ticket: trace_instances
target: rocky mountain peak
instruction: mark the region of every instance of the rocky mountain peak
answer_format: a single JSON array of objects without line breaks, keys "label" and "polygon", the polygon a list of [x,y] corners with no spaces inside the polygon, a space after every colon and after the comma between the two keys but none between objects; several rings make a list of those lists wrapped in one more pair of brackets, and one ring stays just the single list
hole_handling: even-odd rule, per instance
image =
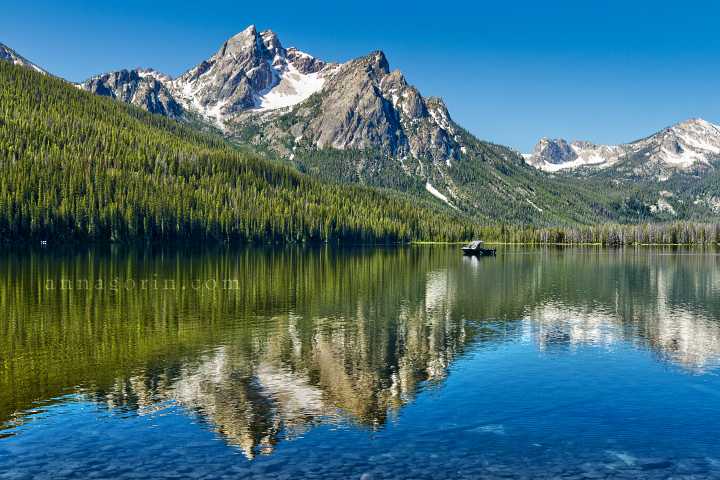
[{"label": "rocky mountain peak", "polygon": [[157,72],[151,69],[143,70],[140,66],[130,71],[124,69],[116,72],[107,73],[90,79],[77,86],[89,92],[111,97],[137,106],[158,114],[174,118],[179,117],[182,113],[182,109],[164,83],[172,79],[168,75]]},{"label": "rocky mountain peak", "polygon": [[172,81],[172,77],[164,73],[158,72],[151,68],[143,69],[139,65],[134,71],[138,77],[143,78],[149,77],[161,82],[168,82]]},{"label": "rocky mountain peak", "polygon": [[396,69],[391,72],[386,77],[382,79],[381,85],[384,90],[388,90],[390,91],[398,89],[402,89],[408,85],[405,79],[400,70]]},{"label": "rocky mountain peak", "polygon": [[296,49],[284,49],[275,33],[269,29],[258,33],[255,26],[251,26],[225,42],[218,53],[173,82],[171,88],[187,109],[196,111],[206,118],[212,119],[221,126],[224,122],[241,113],[250,110],[270,110],[295,105],[322,88],[325,77],[338,65],[325,63]]},{"label": "rocky mountain peak", "polygon": [[232,37],[225,42],[216,55],[217,57],[230,56],[236,56],[242,54],[243,51],[256,47],[258,36],[255,25],[248,26],[248,28]]},{"label": "rocky mountain peak", "polygon": [[[149,69],[101,75],[82,88],[142,106],[156,112],[175,112],[173,106],[164,101],[166,91],[186,112],[194,112],[230,132],[245,122],[256,122],[273,150],[288,157],[293,150],[288,145],[304,137],[313,148],[328,146],[339,149],[351,148],[360,149],[370,148],[402,159],[413,158],[449,166],[451,160],[469,151],[459,143],[458,130],[441,98],[424,98],[416,88],[407,82],[400,70],[392,71],[383,51],[378,50],[342,65],[324,62],[293,47],[284,48],[274,31],[268,30],[260,32],[253,25],[225,41],[217,53],[175,80]],[[425,176],[429,174],[425,166],[418,164],[413,168]],[[280,119],[294,108],[288,129],[288,119]]]},{"label": "rocky mountain peak", "polygon": [[260,44],[263,51],[264,49],[265,56],[269,59],[273,59],[276,57],[284,57],[285,53],[277,36],[273,31],[269,30],[264,30],[260,35]]},{"label": "rocky mountain peak", "polygon": [[320,72],[329,64],[300,51],[293,47],[291,47],[285,50],[285,59],[291,64],[302,74],[307,75]]},{"label": "rocky mountain peak", "polygon": [[365,57],[368,61],[369,66],[377,75],[381,75],[383,76],[389,74],[390,72],[389,64],[385,55],[383,51],[377,50],[367,57]]},{"label": "rocky mountain peak", "polygon": [[576,152],[571,148],[565,140],[561,139],[551,139],[547,137],[543,137],[537,144],[533,152],[530,163],[535,163],[535,159],[542,159],[544,162],[552,164],[561,164],[574,161],[578,156]]},{"label": "rocky mountain peak", "polygon": [[[408,83],[399,70],[391,71],[388,60],[381,50],[348,62],[327,78],[322,90],[319,104],[310,109],[298,108],[299,118],[306,117],[307,121],[294,124],[292,135],[310,139],[318,147],[330,146],[337,149],[353,148],[358,149],[373,148],[386,154],[402,158],[413,157],[449,165],[451,157],[456,159],[462,149],[455,138],[457,130],[441,98],[422,97],[416,88]],[[424,167],[419,167],[422,174],[428,174]]]},{"label": "rocky mountain peak", "polygon": [[720,127],[717,126],[706,121],[701,118],[692,118],[674,126],[668,127],[667,131],[675,135],[684,136],[709,137],[715,137],[720,136]]}]

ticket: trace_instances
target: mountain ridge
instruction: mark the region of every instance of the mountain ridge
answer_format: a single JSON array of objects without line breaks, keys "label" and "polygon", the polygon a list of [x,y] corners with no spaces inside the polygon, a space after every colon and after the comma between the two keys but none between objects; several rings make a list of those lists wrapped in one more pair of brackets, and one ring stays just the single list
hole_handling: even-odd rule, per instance
[{"label": "mountain ridge", "polygon": [[[282,47],[275,33],[269,30],[259,31],[252,25],[225,41],[216,53],[176,78],[150,70],[153,74],[151,78],[161,83],[171,95],[174,101],[188,111],[197,113],[221,127],[223,123],[241,112],[252,110],[269,110],[296,105],[321,88],[324,75],[340,64],[323,62],[293,47],[286,49]],[[106,95],[102,89],[96,86],[99,81],[119,99],[127,81],[122,75],[125,70],[99,75],[77,85],[82,89]]]},{"label": "mountain ridge", "polygon": [[[202,132],[218,135],[238,150],[294,169],[332,184],[358,184],[452,207],[462,215],[480,224],[518,223],[545,226],[719,218],[720,192],[712,162],[692,162],[691,168],[680,170],[674,167],[658,173],[656,164],[643,163],[640,154],[651,152],[647,149],[606,169],[574,169],[571,176],[542,171],[513,149],[479,140],[454,122],[441,98],[425,97],[397,70],[392,70],[382,50],[344,63],[327,63],[292,47],[284,49],[274,32],[250,27],[225,41],[213,55],[175,79],[150,68],[112,72],[93,77],[75,87],[138,106]],[[588,142],[556,143],[566,157],[561,163],[575,160],[573,147],[599,151],[604,147]],[[674,179],[662,185],[656,181],[666,174]]]},{"label": "mountain ridge", "polygon": [[626,176],[640,177],[644,176],[660,181],[665,181],[674,173],[709,168],[720,154],[720,127],[699,118],[692,118],[664,129],[657,133],[636,141],[618,145],[600,145],[590,142],[576,140],[569,143],[563,139],[550,139],[545,137],[538,142],[532,154],[523,155],[528,163],[541,170],[552,172],[563,172],[570,173],[575,170],[582,174],[592,174],[600,170],[610,169]]},{"label": "mountain ridge", "polygon": [[20,55],[15,51],[4,44],[0,42],[0,59],[9,61],[17,65],[29,67],[43,74],[47,74],[47,72],[41,68]]},{"label": "mountain ridge", "polygon": [[[342,168],[357,172],[356,176],[341,175],[360,184],[372,180],[376,186],[390,186],[367,178],[367,172],[383,171],[380,176],[403,175],[415,178],[410,181],[424,185],[423,191],[454,207],[455,199],[462,196],[447,170],[464,156],[481,159],[493,149],[479,148],[476,140],[460,134],[461,129],[452,119],[442,98],[424,97],[405,78],[400,70],[391,70],[385,54],[379,50],[344,63],[326,62],[293,47],[285,48],[272,30],[259,31],[252,25],[222,43],[216,53],[175,79],[156,72],[142,75],[143,70],[111,72],[94,77],[80,84],[79,88],[134,104],[150,111],[192,124],[198,129],[214,129],[229,141],[245,151],[303,170],[308,157],[329,149],[337,151],[337,156],[355,156],[348,151],[377,152],[358,161],[345,163]],[[498,154],[508,161],[522,164],[521,158],[507,148]]]}]

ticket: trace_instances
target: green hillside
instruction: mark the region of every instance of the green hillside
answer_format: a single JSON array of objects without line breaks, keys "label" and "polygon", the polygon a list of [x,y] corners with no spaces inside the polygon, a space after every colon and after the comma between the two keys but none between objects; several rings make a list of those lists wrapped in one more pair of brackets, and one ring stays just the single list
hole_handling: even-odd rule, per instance
[{"label": "green hillside", "polygon": [[[374,150],[319,148],[304,140],[295,149],[292,160],[278,156],[263,131],[282,131],[282,126],[271,123],[263,126],[243,121],[232,124],[226,139],[240,150],[262,157],[272,163],[289,166],[301,172],[331,183],[367,185],[439,203],[425,188],[426,179],[435,186],[468,218],[479,224],[499,226],[503,222],[516,225],[536,225],[542,227],[607,224],[628,224],[716,218],[712,212],[701,205],[679,205],[674,209],[682,213],[677,217],[664,210],[651,211],[649,206],[658,202],[663,185],[628,181],[619,182],[610,177],[580,178],[546,173],[529,166],[513,149],[481,140],[459,127],[462,142],[467,150],[449,165],[434,165],[427,158],[406,157],[402,167],[399,159]],[[452,193],[440,186],[448,183],[453,185]],[[305,104],[299,104],[291,112],[305,108]],[[192,128],[199,128],[199,124],[192,124]]]},{"label": "green hillside", "polygon": [[119,242],[186,241],[247,241],[368,242],[444,241],[464,240],[479,235],[478,227],[449,207],[433,201],[358,185],[335,185],[233,150],[220,139],[205,136],[175,122],[108,98],[86,93],[61,80],[1,60],[0,65],[0,241],[115,241]]}]

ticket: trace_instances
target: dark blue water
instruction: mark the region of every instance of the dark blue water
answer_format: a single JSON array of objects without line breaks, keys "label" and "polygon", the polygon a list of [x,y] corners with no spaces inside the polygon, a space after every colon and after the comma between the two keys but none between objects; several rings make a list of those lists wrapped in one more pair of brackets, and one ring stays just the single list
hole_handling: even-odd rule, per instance
[{"label": "dark blue water", "polygon": [[[3,369],[6,402],[0,439],[0,478],[720,478],[720,273],[717,253],[711,250],[533,250],[480,259],[461,258],[455,249],[443,247],[344,250],[326,249],[179,252],[89,251],[81,262],[72,253],[24,252],[0,264],[4,346]],[[135,278],[157,273],[180,281],[241,276],[246,282],[235,292],[194,293],[125,291],[112,295],[73,291],[44,298],[43,280],[70,271],[76,277],[123,274]],[[39,379],[44,367],[53,379]]]}]

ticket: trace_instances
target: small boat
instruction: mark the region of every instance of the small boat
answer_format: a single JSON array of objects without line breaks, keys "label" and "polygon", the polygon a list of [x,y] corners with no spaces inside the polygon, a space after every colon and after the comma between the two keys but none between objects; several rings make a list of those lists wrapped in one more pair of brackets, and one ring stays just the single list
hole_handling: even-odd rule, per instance
[{"label": "small boat", "polygon": [[471,242],[466,246],[461,248],[465,255],[486,255],[484,256],[491,255],[493,256],[496,255],[496,249],[487,249],[483,248],[484,241],[477,240]]}]

